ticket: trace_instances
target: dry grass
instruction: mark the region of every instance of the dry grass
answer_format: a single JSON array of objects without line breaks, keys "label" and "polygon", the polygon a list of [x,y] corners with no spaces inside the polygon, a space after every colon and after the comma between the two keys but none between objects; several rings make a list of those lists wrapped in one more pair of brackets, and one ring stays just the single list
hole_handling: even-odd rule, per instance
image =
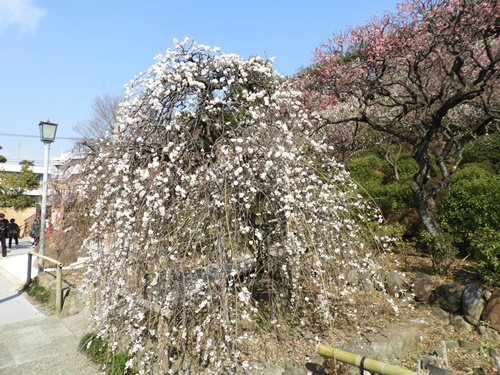
[{"label": "dry grass", "polygon": [[[432,307],[426,303],[413,303],[413,309],[402,306],[398,318],[390,313],[386,315],[372,312],[364,317],[364,329],[371,327],[380,328],[398,322],[404,322],[413,319],[425,320],[428,324],[422,331],[421,340],[415,349],[404,358],[399,361],[393,360],[392,364],[414,370],[419,359],[431,354],[437,349],[442,347],[442,341],[452,341],[456,342],[460,340],[475,344],[475,348],[464,348],[457,345],[449,349],[447,354],[448,366],[440,363],[440,367],[466,374],[479,374],[496,375],[498,370],[493,359],[489,354],[489,348],[496,348],[499,353],[500,343],[487,340],[476,332],[458,331],[446,321],[439,320],[432,312]],[[385,269],[395,269],[405,273],[407,280],[410,281],[421,275],[428,275],[439,285],[451,283],[458,283],[464,285],[473,282],[493,291],[494,289],[484,284],[478,275],[473,272],[471,264],[465,260],[456,262],[450,269],[448,275],[437,275],[433,273],[431,260],[423,254],[416,252],[412,247],[408,246],[404,248],[394,249],[392,253],[381,254],[379,261],[383,264]],[[342,367],[336,369],[337,373],[342,374]]]}]

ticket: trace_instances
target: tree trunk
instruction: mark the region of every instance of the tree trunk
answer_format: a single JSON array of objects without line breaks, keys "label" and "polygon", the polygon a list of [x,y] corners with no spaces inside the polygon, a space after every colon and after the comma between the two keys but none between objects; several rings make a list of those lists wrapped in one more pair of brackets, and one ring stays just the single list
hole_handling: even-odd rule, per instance
[{"label": "tree trunk", "polygon": [[455,255],[454,249],[440,233],[439,225],[432,210],[434,206],[434,198],[424,186],[420,185],[414,180],[410,185],[414,195],[416,209],[426,230],[431,236],[431,238],[424,241],[429,251],[433,266],[436,272],[440,274],[446,274],[453,263],[453,259]]},{"label": "tree trunk", "polygon": [[438,225],[433,213],[431,209],[433,207],[434,199],[429,194],[426,190],[424,186],[420,186],[413,180],[410,185],[414,195],[415,206],[422,222],[425,228],[432,236],[436,236],[438,233]]}]

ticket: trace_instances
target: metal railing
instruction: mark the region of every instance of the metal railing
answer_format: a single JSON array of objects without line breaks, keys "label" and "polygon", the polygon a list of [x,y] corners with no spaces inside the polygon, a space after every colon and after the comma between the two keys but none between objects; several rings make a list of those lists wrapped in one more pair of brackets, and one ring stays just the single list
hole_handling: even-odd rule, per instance
[{"label": "metal railing", "polygon": [[62,309],[62,271],[63,263],[59,261],[49,257],[30,251],[28,253],[27,282],[27,286],[31,281],[32,277],[31,276],[32,260],[33,256],[40,258],[56,265],[56,312],[60,313]]}]

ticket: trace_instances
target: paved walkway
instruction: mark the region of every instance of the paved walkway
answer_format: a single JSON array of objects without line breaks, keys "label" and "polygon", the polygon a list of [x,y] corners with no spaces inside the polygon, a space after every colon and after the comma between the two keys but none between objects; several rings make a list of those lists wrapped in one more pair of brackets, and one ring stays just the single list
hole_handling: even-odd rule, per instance
[{"label": "paved walkway", "polygon": [[[61,319],[45,307],[32,303],[21,290],[26,280],[28,259],[27,252],[32,249],[29,239],[21,239],[18,249],[12,249],[6,258],[0,257],[0,375],[65,375],[72,374],[92,375],[103,374],[85,355],[78,353],[78,344],[81,336],[85,330],[83,318],[78,316]],[[32,276],[36,275],[37,271],[35,266],[32,270]]]}]

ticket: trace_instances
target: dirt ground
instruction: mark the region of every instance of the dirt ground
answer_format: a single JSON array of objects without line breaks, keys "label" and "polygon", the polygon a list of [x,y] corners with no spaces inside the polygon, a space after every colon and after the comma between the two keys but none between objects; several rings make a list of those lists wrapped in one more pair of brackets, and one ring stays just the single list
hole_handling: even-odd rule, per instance
[{"label": "dirt ground", "polygon": [[[427,303],[415,303],[408,308],[402,307],[399,319],[403,321],[408,318],[414,319],[419,318],[430,322],[422,332],[421,340],[415,349],[402,360],[392,364],[414,370],[418,360],[433,353],[437,349],[441,347],[444,341],[467,342],[468,348],[457,346],[448,349],[447,356],[447,365],[443,363],[438,363],[440,367],[466,374],[476,374],[497,375],[499,371],[494,360],[490,355],[490,351],[496,351],[497,355],[500,354],[500,342],[487,340],[477,332],[458,331],[445,320],[440,320],[432,311],[432,307]],[[386,253],[382,255],[384,265],[405,273],[407,281],[412,281],[416,276],[426,275],[432,277],[436,285],[440,285],[452,283],[458,283],[464,286],[469,283],[475,283],[494,292],[496,289],[484,283],[478,275],[472,271],[472,265],[466,259],[455,261],[446,275],[435,275],[430,257],[415,251],[413,247],[406,247],[403,252],[395,250],[391,253]]]}]

